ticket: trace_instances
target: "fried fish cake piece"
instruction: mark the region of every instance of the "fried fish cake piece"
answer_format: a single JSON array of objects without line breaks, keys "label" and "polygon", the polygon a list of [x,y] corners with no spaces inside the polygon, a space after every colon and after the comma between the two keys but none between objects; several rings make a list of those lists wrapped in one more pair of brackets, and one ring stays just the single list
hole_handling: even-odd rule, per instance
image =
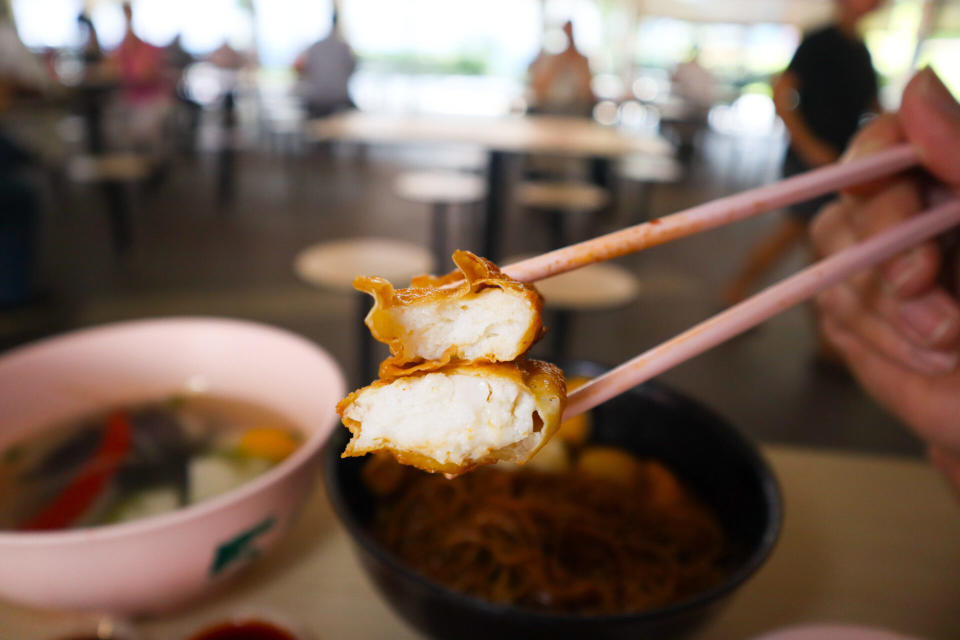
[{"label": "fried fish cake piece", "polygon": [[337,411],[353,436],[342,457],[360,456],[374,451],[389,451],[401,462],[427,471],[460,474],[482,465],[503,461],[524,463],[557,431],[566,402],[565,385],[562,370],[549,363],[522,359],[511,363],[451,365],[436,370],[375,382],[350,394],[338,404]]},{"label": "fried fish cake piece", "polygon": [[421,276],[413,280],[409,288],[395,289],[390,282],[380,277],[360,276],[354,282],[354,287],[373,296],[374,304],[365,321],[374,338],[388,345],[392,356],[381,364],[380,377],[390,378],[421,371],[434,370],[451,363],[464,362],[510,362],[525,354],[544,332],[541,317],[543,300],[534,287],[509,278],[491,262],[466,251],[456,251],[452,257],[458,269],[442,277]]}]

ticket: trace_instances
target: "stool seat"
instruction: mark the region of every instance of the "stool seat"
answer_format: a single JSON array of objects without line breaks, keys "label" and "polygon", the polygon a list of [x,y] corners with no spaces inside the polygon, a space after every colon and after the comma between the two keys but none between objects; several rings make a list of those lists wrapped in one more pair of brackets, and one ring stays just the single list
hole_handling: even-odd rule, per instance
[{"label": "stool seat", "polygon": [[409,201],[428,204],[464,204],[482,201],[486,194],[485,183],[480,177],[469,173],[449,171],[421,171],[401,174],[395,181],[395,190],[400,197]]},{"label": "stool seat", "polygon": [[594,185],[580,182],[550,181],[528,181],[523,183],[518,187],[517,196],[520,203],[527,208],[561,212],[586,212],[597,211],[604,208],[609,202],[610,198],[607,191]]},{"label": "stool seat", "polygon": [[433,264],[430,252],[426,249],[411,243],[385,238],[361,237],[320,243],[306,248],[297,255],[294,265],[295,272],[304,281],[313,285],[340,291],[353,292],[353,279],[359,275],[377,275],[385,278],[398,287],[407,285],[413,276],[431,272]]},{"label": "stool seat", "polygon": [[[622,267],[608,263],[598,263],[538,281],[534,284],[544,298],[545,309],[550,312],[550,317],[545,323],[548,327],[548,347],[555,362],[568,361],[569,339],[572,331],[571,326],[578,312],[591,312],[613,310],[626,306],[638,298],[641,287],[636,276]],[[523,257],[506,262],[510,264]]]},{"label": "stool seat", "polygon": [[683,168],[680,162],[670,157],[665,157],[645,155],[634,155],[623,159],[619,166],[620,177],[637,182],[648,183],[668,183],[677,182],[683,177]]},{"label": "stool seat", "polygon": [[[545,306],[552,309],[576,311],[588,311],[614,309],[627,305],[637,299],[640,289],[639,279],[628,270],[618,265],[607,263],[598,263],[538,281],[534,284],[544,298]],[[517,262],[529,256],[512,259],[504,264]]]},{"label": "stool seat", "polygon": [[352,282],[359,275],[376,275],[386,278],[399,287],[407,285],[413,276],[430,272],[432,267],[431,254],[425,249],[415,244],[386,238],[361,237],[320,243],[303,249],[295,258],[294,270],[303,281],[316,286],[346,293],[355,293],[356,307],[355,330],[358,342],[357,351],[358,373],[356,381],[358,386],[368,384],[375,376],[376,368],[373,363],[374,343],[373,338],[364,326],[364,320],[371,305],[368,296],[353,289]]},{"label": "stool seat", "polygon": [[146,179],[151,169],[151,163],[145,156],[135,153],[109,153],[96,155],[83,155],[72,159],[68,165],[68,174],[73,181],[84,183],[109,181],[126,182],[134,182]]}]

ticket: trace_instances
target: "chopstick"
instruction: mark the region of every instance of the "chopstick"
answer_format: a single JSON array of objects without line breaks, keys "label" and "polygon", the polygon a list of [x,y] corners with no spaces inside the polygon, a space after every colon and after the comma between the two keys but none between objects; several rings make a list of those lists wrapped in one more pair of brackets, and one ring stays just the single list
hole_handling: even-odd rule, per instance
[{"label": "chopstick", "polygon": [[566,272],[596,262],[607,260],[750,217],[774,209],[793,204],[892,174],[916,165],[920,160],[910,144],[904,143],[860,160],[827,166],[768,185],[715,200],[660,218],[565,247],[506,266],[502,269],[507,275],[524,282],[531,282]]},{"label": "chopstick", "polygon": [[960,198],[954,197],[864,242],[820,261],[754,296],[716,315],[671,339],[624,363],[573,392],[569,397],[564,420],[580,414],[641,383],[757,325],[862,270],[885,260],[904,250],[935,236],[960,223]]}]

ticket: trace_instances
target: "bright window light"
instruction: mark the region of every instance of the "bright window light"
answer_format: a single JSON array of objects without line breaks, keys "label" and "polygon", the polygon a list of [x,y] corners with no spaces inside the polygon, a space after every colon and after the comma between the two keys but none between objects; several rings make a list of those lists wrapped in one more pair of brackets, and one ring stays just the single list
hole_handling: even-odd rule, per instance
[{"label": "bright window light", "polygon": [[192,13],[192,8],[187,0],[138,0],[133,3],[134,15],[134,30],[139,37],[155,46],[164,46],[168,44],[179,34],[183,31]]},{"label": "bright window light", "polygon": [[125,22],[121,5],[117,3],[100,3],[91,11],[91,17],[101,45],[104,49],[112,49],[118,47],[124,37],[125,29]]},{"label": "bright window light", "polygon": [[78,43],[80,36],[79,26],[76,19],[83,7],[83,0],[13,0],[12,4],[13,14],[20,39],[27,47],[34,48],[54,47],[58,48],[74,46]]},{"label": "bright window light", "polygon": [[360,55],[375,60],[418,60],[422,62],[444,62],[455,68],[457,61],[480,60],[486,73],[512,76],[521,75],[540,48],[541,20],[538,0],[488,0],[468,3],[445,0],[413,0],[406,2],[391,0],[346,0],[342,5],[343,25],[347,39]]},{"label": "bright window light", "polygon": [[[290,66],[297,56],[313,43],[328,34],[331,28],[332,4],[331,0],[254,0],[260,60],[265,67]],[[384,22],[384,15],[372,12],[365,19],[372,23]]]}]

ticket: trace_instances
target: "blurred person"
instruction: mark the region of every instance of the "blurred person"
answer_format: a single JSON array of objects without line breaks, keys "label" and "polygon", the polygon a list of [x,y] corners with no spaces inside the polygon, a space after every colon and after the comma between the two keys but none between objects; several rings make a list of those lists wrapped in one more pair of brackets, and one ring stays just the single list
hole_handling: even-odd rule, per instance
[{"label": "blurred person", "polygon": [[704,113],[713,105],[715,98],[715,80],[712,73],[703,67],[699,62],[700,52],[699,47],[694,47],[688,59],[675,67],[671,75],[671,79],[676,93],[693,107]]},{"label": "blurred person", "polygon": [[[592,75],[587,57],[580,52],[574,38],[572,21],[568,20],[563,25],[562,29],[566,42],[565,49],[553,55],[543,48],[528,67],[530,98],[530,113],[535,114],[586,117],[591,117],[597,100],[591,87]],[[559,156],[534,154],[527,157],[526,177],[537,179],[543,178],[570,179],[579,174],[601,188],[609,188],[612,183],[610,158],[594,157],[586,160]],[[616,207],[612,197],[606,211],[612,211]]]},{"label": "blurred person", "polygon": [[58,84],[50,74],[42,61],[23,44],[16,29],[8,4],[0,0],[0,109],[20,95],[36,95],[48,93],[56,89]]},{"label": "blurred person", "polygon": [[[883,406],[894,414],[926,443],[931,460],[943,472],[960,497],[960,355],[960,252],[945,250],[946,242],[929,241],[822,293],[817,300],[823,334],[838,351],[857,380]],[[960,167],[955,158],[960,144],[960,105],[930,69],[916,74],[905,89],[898,113],[880,116],[857,136],[843,160],[860,158],[906,140],[917,150],[928,175],[913,172],[893,177],[842,196],[818,215],[810,231],[816,250],[825,255],[836,253],[894,226],[929,206],[931,175],[956,196],[960,196]]]},{"label": "blurred person", "polygon": [[562,28],[567,40],[564,50],[556,54],[551,54],[541,51],[528,68],[533,99],[531,112],[559,115],[591,116],[596,99],[591,87],[592,75],[587,58],[579,50],[574,39],[572,21],[567,21]]},{"label": "blurred person", "polygon": [[[836,19],[834,23],[806,34],[786,70],[774,83],[773,90],[775,107],[790,136],[790,142],[783,164],[783,176],[788,177],[837,161],[865,116],[879,111],[877,78],[870,55],[857,30],[859,21],[878,6],[882,0],[836,0]],[[734,304],[747,296],[756,281],[797,243],[806,239],[809,224],[816,212],[834,196],[829,195],[790,207],[787,218],[750,253],[744,266],[724,292],[727,304]]]},{"label": "blurred person", "polygon": [[126,122],[122,136],[125,144],[159,153],[164,145],[164,129],[172,107],[172,89],[170,79],[166,73],[164,50],[144,41],[134,32],[132,7],[129,2],[124,2],[123,9],[126,27],[124,37],[119,46],[110,55],[109,62],[120,82],[124,115]]},{"label": "blurred person", "polygon": [[178,33],[170,43],[166,46],[164,51],[165,63],[168,68],[174,69],[177,73],[177,77],[181,76],[186,69],[188,67],[195,62],[194,56],[185,50],[182,44],[182,34]]},{"label": "blurred person", "polygon": [[84,65],[85,73],[101,64],[104,59],[104,55],[95,26],[90,17],[85,11],[78,15],[77,20],[82,32],[82,37],[81,58]]},{"label": "blurred person", "polygon": [[327,36],[310,46],[294,63],[294,68],[300,78],[300,89],[309,118],[321,118],[343,110],[355,108],[348,91],[349,80],[356,67],[356,56],[343,36],[339,24],[338,12],[333,10],[331,31]]},{"label": "blurred person", "polygon": [[686,163],[692,159],[696,134],[706,126],[708,112],[716,100],[716,83],[712,74],[699,63],[700,47],[694,47],[688,60],[677,65],[671,73],[671,78],[674,93],[683,100],[682,116],[669,119],[668,124],[678,138],[678,157]]},{"label": "blurred person", "polygon": [[250,61],[247,55],[233,48],[229,43],[225,41],[216,49],[206,56],[206,61],[223,70],[230,71],[239,71],[247,67]]}]

